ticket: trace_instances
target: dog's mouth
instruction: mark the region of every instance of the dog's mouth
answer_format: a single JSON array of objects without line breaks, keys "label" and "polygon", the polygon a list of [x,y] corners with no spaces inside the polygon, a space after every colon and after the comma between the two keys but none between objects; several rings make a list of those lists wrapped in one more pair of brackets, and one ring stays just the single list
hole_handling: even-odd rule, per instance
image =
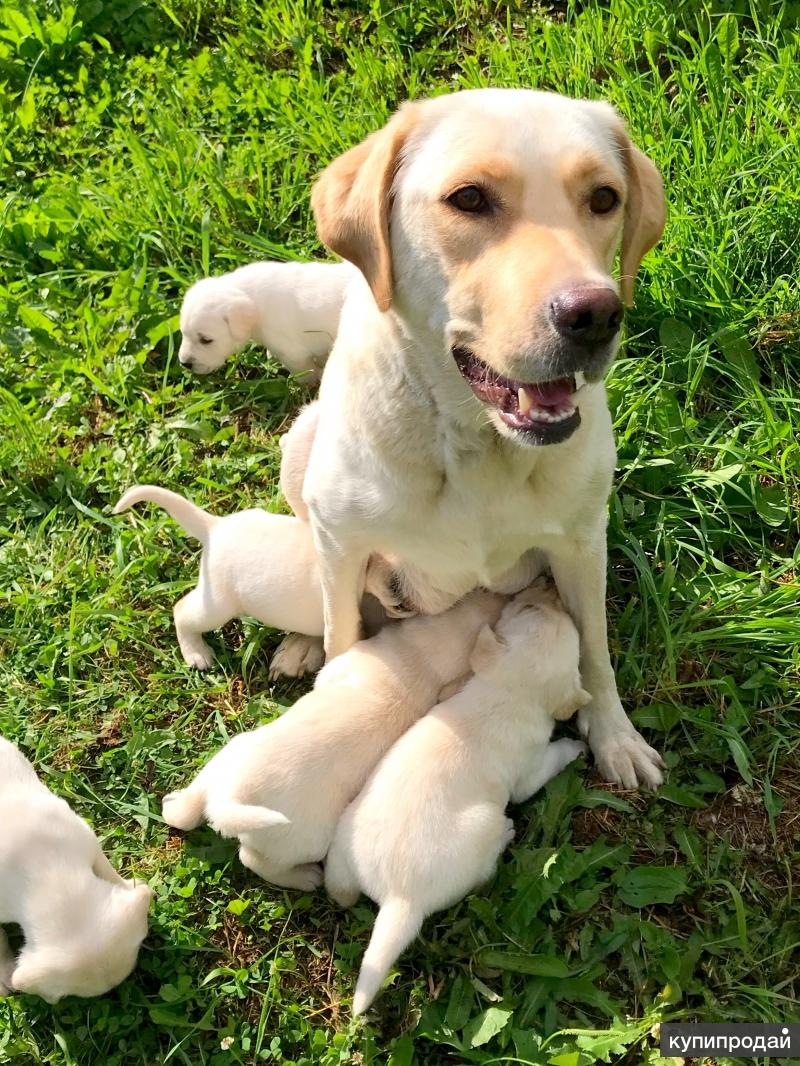
[{"label": "dog's mouth", "polygon": [[453,357],[460,372],[476,396],[485,404],[493,409],[503,424],[521,436],[526,443],[541,445],[559,443],[571,436],[581,423],[580,412],[575,403],[577,385],[575,375],[533,383],[514,381],[500,374],[478,358],[468,348],[457,346],[452,349]]}]

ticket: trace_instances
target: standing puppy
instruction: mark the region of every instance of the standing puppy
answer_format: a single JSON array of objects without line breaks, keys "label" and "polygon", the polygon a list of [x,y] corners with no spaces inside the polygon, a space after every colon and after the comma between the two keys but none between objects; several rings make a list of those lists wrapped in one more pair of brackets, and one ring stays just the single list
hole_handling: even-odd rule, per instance
[{"label": "standing puppy", "polygon": [[[617,351],[624,301],[630,303],[638,263],[658,239],[664,224],[663,184],[653,164],[635,146],[610,105],[526,90],[480,88],[404,105],[385,127],[329,165],[313,188],[312,203],[321,241],[360,268],[362,278],[351,284],[320,391],[318,421],[302,490],[318,552],[324,597],[326,654],[333,658],[359,638],[359,591],[367,559],[374,550],[402,564],[404,598],[440,607],[478,586],[517,591],[531,582],[533,549],[546,554],[562,599],[581,632],[581,672],[592,699],[578,717],[603,775],[630,787],[660,784],[662,760],[634,729],[621,706],[608,651],[605,614],[606,508],[615,462],[615,446],[602,377]],[[620,282],[611,274],[619,250]]]},{"label": "standing puppy", "polygon": [[[202,634],[226,625],[231,619],[247,615],[273,628],[290,631],[273,656],[269,676],[301,676],[318,671],[323,661],[321,638],[323,630],[322,594],[315,549],[308,524],[293,516],[277,515],[255,507],[224,516],[215,516],[173,491],[154,485],[137,485],[127,491],[114,506],[115,515],[144,500],[162,506],[203,548],[198,586],[176,603],[173,611],[177,639],[185,663],[202,671],[213,664],[213,653]],[[375,596],[391,617],[400,613],[390,588],[391,568],[377,555],[367,568],[366,591]]]},{"label": "standing puppy", "polygon": [[179,353],[179,362],[199,374],[207,374],[218,368],[232,354],[251,340],[262,345],[292,373],[307,372],[317,381],[335,339],[346,287],[357,273],[349,263],[260,262],[251,264],[224,275],[201,279],[186,292],[180,314],[180,326],[183,337]]},{"label": "standing puppy", "polygon": [[101,996],[126,978],[135,966],[139,948],[147,932],[147,916],[152,893],[146,885],[124,880],[111,866],[90,827],[39,781],[30,763],[14,745],[0,737],[0,919],[0,923],[19,923],[26,941],[18,957],[14,957],[4,931],[0,927],[0,997],[14,991],[38,994],[52,1004],[65,995]]},{"label": "standing puppy", "polygon": [[555,719],[567,719],[590,698],[580,685],[578,634],[552,588],[538,582],[506,605],[494,632],[486,625],[479,637],[470,663],[476,674],[459,693],[440,704],[398,740],[341,819],[326,864],[326,886],[331,896],[345,906],[352,905],[362,890],[381,905],[364,959],[353,1002],[353,1014],[361,1014],[371,1003],[396,958],[416,935],[425,916],[451,905],[493,875],[498,856],[513,837],[513,822],[504,814],[508,801],[524,802],[586,748],[579,741],[549,741]]},{"label": "standing puppy", "polygon": [[483,625],[496,619],[503,605],[500,596],[477,591],[445,614],[432,618],[415,618],[388,626],[375,637],[359,643],[320,673],[315,688],[274,722],[234,738],[210,761],[188,788],[167,795],[162,805],[165,822],[180,829],[192,829],[205,819],[224,836],[240,838],[240,861],[270,883],[308,891],[322,883],[321,861],[327,852],[342,811],[362,787],[370,772],[392,743],[435,704],[441,689],[466,671],[476,636]]}]

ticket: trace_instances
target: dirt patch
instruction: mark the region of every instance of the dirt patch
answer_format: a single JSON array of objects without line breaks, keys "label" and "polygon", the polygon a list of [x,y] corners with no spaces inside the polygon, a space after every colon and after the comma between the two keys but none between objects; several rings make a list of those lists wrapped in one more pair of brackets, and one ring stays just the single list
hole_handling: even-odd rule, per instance
[{"label": "dirt patch", "polygon": [[782,809],[776,815],[774,821],[774,834],[761,792],[742,784],[738,784],[714,800],[708,808],[694,813],[691,819],[696,827],[724,839],[731,847],[745,856],[754,873],[766,888],[777,893],[787,891],[790,883],[788,860],[797,850],[800,839],[800,781],[796,772],[786,769],[780,773],[773,783],[773,789],[783,802]]},{"label": "dirt patch", "polygon": [[589,781],[592,788],[613,795],[622,797],[635,808],[635,812],[620,811],[610,807],[602,806],[581,809],[575,812],[572,819],[572,842],[579,847],[589,846],[601,836],[605,836],[611,843],[624,842],[631,843],[630,836],[637,823],[636,816],[646,808],[649,799],[637,791],[627,790],[599,779]]},{"label": "dirt patch", "polygon": [[211,942],[221,950],[223,954],[222,965],[237,969],[247,969],[264,956],[266,948],[264,943],[255,943],[252,938],[250,930],[245,926],[232,914],[226,911],[222,915],[222,923],[210,936]]}]

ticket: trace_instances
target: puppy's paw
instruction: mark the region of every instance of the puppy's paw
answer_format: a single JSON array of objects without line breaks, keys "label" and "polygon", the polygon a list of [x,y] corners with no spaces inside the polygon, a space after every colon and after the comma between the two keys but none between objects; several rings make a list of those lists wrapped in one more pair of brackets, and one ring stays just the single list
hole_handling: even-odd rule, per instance
[{"label": "puppy's paw", "polygon": [[323,666],[324,658],[323,639],[302,634],[289,634],[282,641],[271,660],[268,678],[273,681],[282,676],[293,677],[302,677],[308,674],[314,674]]},{"label": "puppy's paw", "polygon": [[351,909],[356,903],[360,896],[360,890],[344,891],[337,890],[336,893],[327,887],[328,895],[337,905],[344,909]]},{"label": "puppy's paw", "polygon": [[191,667],[201,671],[205,671],[213,665],[214,659],[214,655],[212,649],[203,640],[182,647],[182,651],[185,662]]},{"label": "puppy's paw", "polygon": [[322,885],[324,877],[322,863],[307,863],[296,866],[292,872],[292,876],[294,881],[294,887],[302,891],[310,892],[315,890]]},{"label": "puppy's paw", "polygon": [[567,739],[566,738],[558,742],[563,745],[567,763],[571,762],[580,757],[588,753],[588,745],[582,741]]},{"label": "puppy's paw", "polygon": [[405,587],[402,574],[380,555],[372,555],[367,570],[365,590],[380,602],[389,618],[400,619],[411,617],[419,613],[412,604],[406,602]]}]

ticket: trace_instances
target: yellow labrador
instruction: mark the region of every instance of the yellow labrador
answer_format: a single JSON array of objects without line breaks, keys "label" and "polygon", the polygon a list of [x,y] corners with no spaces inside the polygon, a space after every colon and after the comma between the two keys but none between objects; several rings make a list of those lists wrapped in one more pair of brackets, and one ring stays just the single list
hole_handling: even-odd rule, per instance
[{"label": "yellow labrador", "polygon": [[[525,90],[480,89],[404,105],[385,127],[329,165],[314,187],[312,203],[321,240],[362,271],[347,293],[336,341],[323,377],[314,435],[302,490],[320,560],[327,657],[339,655],[360,637],[359,596],[371,551],[400,560],[405,600],[437,612],[479,584],[508,594],[528,585],[547,557],[559,590],[581,633],[581,673],[593,700],[580,713],[581,724],[603,775],[629,787],[660,784],[662,760],[630,724],[621,705],[608,652],[605,615],[606,507],[616,453],[602,377],[617,349],[624,302],[630,303],[638,264],[662,233],[665,213],[662,182],[654,165],[632,143],[619,117],[609,105]],[[619,249],[620,282],[611,272]]]}]

